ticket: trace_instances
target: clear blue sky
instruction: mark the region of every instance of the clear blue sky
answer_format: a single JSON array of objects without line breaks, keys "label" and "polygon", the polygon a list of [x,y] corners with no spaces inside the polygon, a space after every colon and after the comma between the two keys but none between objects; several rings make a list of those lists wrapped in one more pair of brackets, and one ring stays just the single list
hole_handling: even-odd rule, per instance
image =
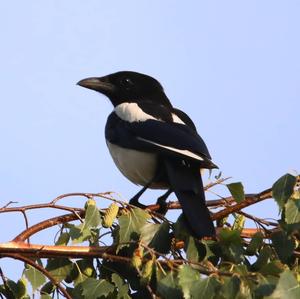
[{"label": "clear blue sky", "polygon": [[[139,189],[123,177],[115,167],[106,147],[103,134],[106,118],[112,108],[108,100],[102,96],[75,85],[78,80],[90,76],[99,76],[121,70],[132,70],[147,73],[160,80],[174,105],[190,114],[207,144],[214,159],[224,174],[244,183],[246,191],[250,193],[269,187],[279,176],[292,169],[300,169],[299,147],[300,45],[300,1],[173,1],[169,0],[129,1],[81,1],[77,0],[29,1],[1,1],[0,6],[0,30],[1,34],[0,61],[1,70],[0,125],[1,138],[0,157],[0,206],[10,201],[17,201],[22,205],[49,201],[61,193],[78,191],[97,192],[114,190],[127,199]],[[2,215],[0,216],[1,242],[7,241],[25,227],[19,214]],[[275,214],[274,205],[264,204],[256,213],[261,216]],[[30,224],[54,213],[30,213]],[[14,276],[14,267],[0,261],[7,275]],[[147,193],[147,201],[151,202],[151,193]],[[82,206],[84,202],[78,201],[75,205]]]}]

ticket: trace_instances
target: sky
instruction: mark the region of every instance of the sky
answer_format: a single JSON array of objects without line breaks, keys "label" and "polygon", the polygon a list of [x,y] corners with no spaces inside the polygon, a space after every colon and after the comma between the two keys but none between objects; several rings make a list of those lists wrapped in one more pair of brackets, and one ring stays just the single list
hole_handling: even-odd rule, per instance
[{"label": "sky", "polygon": [[[259,192],[271,186],[279,177],[287,172],[300,170],[299,146],[300,46],[299,32],[300,26],[299,11],[300,1],[257,0],[247,1],[174,1],[169,0],[91,1],[70,0],[18,1],[13,0],[0,2],[0,64],[1,68],[0,125],[1,142],[0,153],[0,207],[13,200],[20,205],[48,202],[62,193],[116,191],[125,201],[140,189],[123,177],[115,166],[107,150],[104,138],[104,128],[107,116],[112,110],[111,104],[104,96],[77,86],[76,81],[91,76],[101,76],[121,70],[130,70],[145,73],[155,77],[161,82],[173,104],[190,115],[207,145],[215,163],[219,166],[224,176],[231,176],[233,181],[242,181],[247,193]],[[24,229],[24,221],[20,214],[0,214],[1,234],[0,242],[7,242]],[[260,217],[277,217],[277,207],[270,202],[266,202],[248,210]],[[23,265],[3,260],[0,264],[7,276],[14,278]],[[52,211],[29,212],[30,225],[57,214]],[[148,191],[143,202],[150,204],[156,201],[156,193]],[[84,205],[84,199],[74,199],[62,203],[80,207]],[[52,243],[48,235],[32,241]],[[211,194],[207,194],[208,198],[216,198]]]}]

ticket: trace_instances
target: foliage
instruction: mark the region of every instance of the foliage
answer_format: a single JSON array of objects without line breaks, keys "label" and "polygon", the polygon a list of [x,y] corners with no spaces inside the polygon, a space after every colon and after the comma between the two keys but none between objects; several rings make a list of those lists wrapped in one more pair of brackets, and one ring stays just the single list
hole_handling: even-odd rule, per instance
[{"label": "foliage", "polygon": [[[254,195],[245,195],[242,183],[233,183],[226,185],[231,195],[225,200],[218,200],[207,204],[217,210],[211,217],[218,222],[217,239],[195,239],[191,234],[182,215],[173,223],[162,215],[156,213],[154,205],[145,210],[131,206],[106,194],[80,194],[88,198],[84,209],[72,209],[74,215],[60,219],[47,225],[62,224],[54,246],[36,251],[20,239],[15,240],[20,247],[20,252],[4,250],[5,244],[0,248],[0,257],[12,257],[26,262],[23,276],[16,282],[9,279],[1,272],[3,282],[0,288],[0,295],[7,298],[29,298],[29,287],[43,298],[53,298],[54,294],[71,298],[116,298],[120,299],[139,298],[199,298],[214,299],[287,298],[292,299],[300,298],[300,203],[299,178],[286,174],[274,183],[273,188]],[[261,219],[243,212],[243,208],[268,198],[273,198],[278,204],[280,217],[277,222]],[[97,209],[96,198],[114,200],[107,209]],[[178,208],[178,203],[168,203],[168,209]],[[218,178],[217,182],[211,184],[208,188],[225,181]],[[245,228],[245,224],[252,225],[257,228]],[[79,223],[69,223],[75,219],[80,219]],[[55,206],[59,198],[50,204]],[[83,255],[82,250],[88,248]],[[111,245],[103,246],[104,242]],[[50,250],[55,253],[49,254]]]}]

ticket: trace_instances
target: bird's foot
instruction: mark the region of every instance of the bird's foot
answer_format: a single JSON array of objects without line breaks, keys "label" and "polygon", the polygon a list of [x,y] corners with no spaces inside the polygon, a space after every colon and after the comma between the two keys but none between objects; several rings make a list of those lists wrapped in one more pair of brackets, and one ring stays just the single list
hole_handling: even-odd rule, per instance
[{"label": "bird's foot", "polygon": [[168,210],[168,206],[166,202],[166,201],[168,197],[173,191],[170,188],[167,192],[158,198],[156,204],[160,206],[160,207],[156,212],[161,214],[164,215],[166,214]]},{"label": "bird's foot", "polygon": [[167,197],[164,195],[160,197],[157,200],[156,204],[160,206],[158,210],[156,212],[162,215],[165,215],[166,214],[168,210],[168,206],[166,201]]},{"label": "bird's foot", "polygon": [[133,205],[139,208],[143,209],[147,208],[145,207],[147,206],[139,202],[139,199],[140,195],[138,196],[137,197],[138,193],[137,195],[131,198],[129,202],[129,204]]}]

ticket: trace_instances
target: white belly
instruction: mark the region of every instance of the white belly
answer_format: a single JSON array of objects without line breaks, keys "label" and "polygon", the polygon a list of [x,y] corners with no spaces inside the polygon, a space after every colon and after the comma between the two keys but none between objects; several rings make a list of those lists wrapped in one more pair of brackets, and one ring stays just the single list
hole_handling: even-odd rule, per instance
[{"label": "white belly", "polygon": [[[150,182],[154,177],[156,173],[157,169],[157,157],[155,154],[144,152],[140,152],[135,150],[123,148],[117,145],[111,143],[107,141],[107,145],[109,149],[111,155],[116,165],[121,172],[126,177],[132,182],[136,184],[144,186]],[[163,186],[154,184],[150,188],[160,188]]]}]

